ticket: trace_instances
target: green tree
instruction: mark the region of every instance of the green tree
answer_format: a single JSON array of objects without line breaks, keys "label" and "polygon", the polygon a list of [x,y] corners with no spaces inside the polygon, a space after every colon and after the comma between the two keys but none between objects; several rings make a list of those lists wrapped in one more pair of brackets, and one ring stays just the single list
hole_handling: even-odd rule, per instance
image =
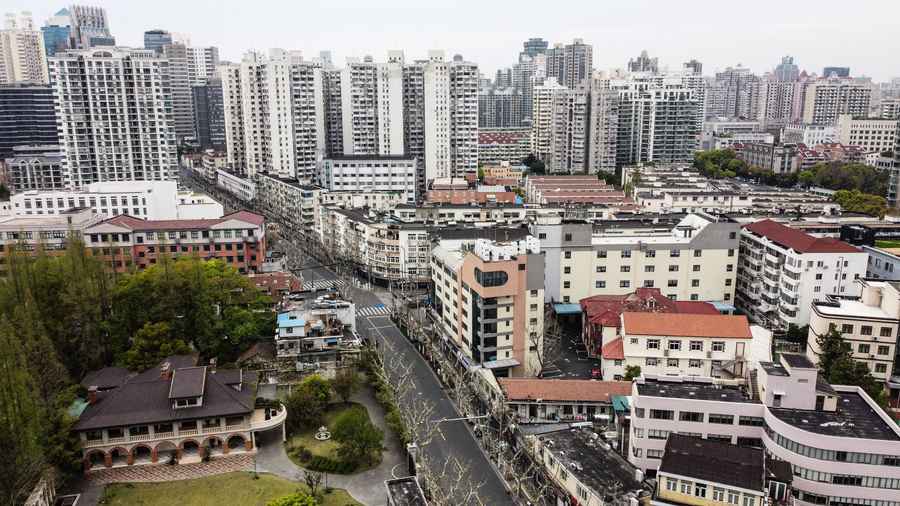
[{"label": "green tree", "polygon": [[855,212],[883,218],[887,211],[887,202],[885,198],[880,196],[863,193],[855,189],[853,190],[840,190],[835,192],[832,198],[837,203],[847,212]]},{"label": "green tree", "polygon": [[147,323],[134,335],[132,347],[124,354],[124,364],[128,369],[142,371],[154,367],[167,357],[174,355],[190,354],[192,350],[183,340],[172,337],[169,324],[162,322],[157,323]]},{"label": "green tree", "polygon": [[637,365],[627,365],[625,371],[625,375],[623,379],[625,381],[631,381],[641,376],[641,367]]},{"label": "green tree", "polygon": [[483,181],[485,176],[485,173],[483,167],[479,166],[478,169],[477,176],[479,181]]},{"label": "green tree", "polygon": [[528,166],[528,174],[541,174],[545,173],[545,166],[544,162],[539,159],[533,154],[529,154],[527,157],[522,160],[522,164]]},{"label": "green tree", "polygon": [[317,506],[319,503],[314,497],[304,492],[297,492],[292,494],[269,501],[265,506]]},{"label": "green tree", "polygon": [[798,182],[805,187],[809,187],[813,185],[815,181],[816,173],[812,170],[804,170],[799,173],[798,178]]},{"label": "green tree", "polygon": [[883,382],[878,382],[871,374],[866,364],[862,362],[858,362],[853,359],[851,345],[843,339],[843,334],[836,329],[832,329],[817,338],[817,342],[820,351],[819,360],[819,368],[826,380],[830,383],[840,385],[849,385],[858,386],[864,389],[866,393],[883,407],[888,404]]},{"label": "green tree", "polygon": [[360,460],[370,464],[383,447],[384,433],[370,421],[364,409],[352,409],[344,411],[335,421],[332,432],[333,439],[340,444],[338,453],[346,462],[360,461]]},{"label": "green tree", "polygon": [[315,374],[306,377],[299,384],[294,387],[285,404],[288,411],[287,425],[292,432],[321,425],[324,414],[331,399],[331,383],[319,375]]},{"label": "green tree", "polygon": [[343,403],[348,403],[353,394],[360,388],[361,382],[358,374],[354,368],[343,368],[338,370],[332,382],[332,387],[336,395],[340,398]]},{"label": "green tree", "polygon": [[0,200],[7,201],[9,200],[10,196],[10,191],[6,184],[0,184]]}]

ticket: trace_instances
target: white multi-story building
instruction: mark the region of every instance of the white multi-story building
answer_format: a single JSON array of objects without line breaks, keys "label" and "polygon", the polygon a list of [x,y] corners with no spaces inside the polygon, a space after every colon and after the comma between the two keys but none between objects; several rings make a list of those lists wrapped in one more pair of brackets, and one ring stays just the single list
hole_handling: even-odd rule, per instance
[{"label": "white multi-story building", "polygon": [[832,77],[828,77],[808,82],[805,87],[802,118],[803,123],[816,124],[836,124],[841,114],[848,114],[854,117],[868,117],[874,85],[868,79],[859,79]]},{"label": "white multi-story building", "polygon": [[838,127],[834,125],[814,125],[802,123],[791,123],[784,126],[781,130],[781,144],[804,144],[807,146],[815,146],[825,143],[838,142],[839,136]]},{"label": "white multi-story building", "polygon": [[57,99],[56,110],[59,135],[65,158],[65,167],[73,186],[80,187],[94,182],[175,179],[178,170],[177,149],[172,113],[169,62],[152,51],[120,48],[98,48],[90,50],[72,50],[58,53],[50,59],[50,72]]},{"label": "white multi-story building", "polygon": [[552,118],[551,133],[551,150],[547,165],[548,172],[555,173],[580,173],[585,171],[587,167],[587,139],[588,99],[587,94],[582,91],[568,89],[553,94],[551,109]]},{"label": "white multi-story building", "polygon": [[216,182],[217,186],[246,202],[253,201],[256,197],[256,183],[251,179],[224,168],[220,168],[216,170]]},{"label": "white multi-story building", "polygon": [[586,297],[603,294],[618,295],[631,293],[638,287],[656,287],[673,300],[725,301],[730,304],[734,296],[740,226],[732,220],[698,213],[689,215],[679,220],[671,220],[661,216],[651,220],[612,220],[593,223],[575,222],[547,225],[538,223],[531,226],[531,231],[539,240],[546,259],[545,296],[548,302],[576,303]]},{"label": "white multi-story building", "polygon": [[793,472],[792,488],[793,504],[799,506],[832,504],[888,505],[900,503],[900,427],[860,387],[830,385],[819,376],[816,367],[805,355],[784,353],[780,357],[780,363],[760,362],[747,386],[740,381],[643,375],[632,386],[629,462],[653,476],[659,468],[669,435],[675,433],[746,446],[760,447],[774,459],[789,462]]},{"label": "white multi-story building", "polygon": [[[341,155],[403,155],[403,63],[401,55],[400,59],[392,59],[387,63],[374,63],[369,56],[364,62],[350,60],[344,69],[336,71],[339,81],[339,110],[330,114],[338,114],[341,119],[340,138],[341,150],[334,149],[332,156]],[[328,102],[333,106],[337,106],[338,102]]]},{"label": "white multi-story building", "polygon": [[755,320],[771,328],[786,328],[790,325],[803,326],[809,323],[812,304],[815,300],[823,301],[829,295],[855,295],[859,287],[853,282],[866,274],[867,254],[854,246],[833,238],[820,238],[770,220],[765,219],[746,226],[741,230],[740,253],[741,260],[738,269],[736,304]]},{"label": "white multi-story building", "polygon": [[435,308],[433,316],[438,333],[456,348],[473,365],[478,365],[490,370],[498,377],[518,376],[533,377],[541,372],[541,355],[543,348],[543,262],[538,241],[533,237],[527,236],[512,242],[499,242],[476,238],[475,243],[446,241],[433,250],[431,260],[432,281],[435,287]]},{"label": "white multi-story building", "polygon": [[194,126],[194,107],[191,87],[193,83],[191,75],[194,63],[192,51],[183,43],[173,43],[163,46],[163,55],[168,62],[170,81],[170,90],[172,117],[177,141],[181,142],[185,139],[191,139],[196,137]]},{"label": "white multi-story building", "polygon": [[882,98],[880,106],[880,117],[886,119],[900,119],[900,98]]},{"label": "white multi-story building", "polygon": [[838,142],[845,145],[859,146],[864,152],[893,152],[897,140],[899,120],[895,119],[867,118],[855,118],[848,114],[841,114],[837,122]]},{"label": "white multi-story building", "polygon": [[403,203],[416,203],[416,160],[411,157],[399,155],[392,156],[362,155],[356,156],[346,155],[323,160],[319,176],[319,185],[330,191],[366,191],[395,192],[402,195]]},{"label": "white multi-story building", "polygon": [[69,8],[71,48],[76,49],[89,49],[96,45],[114,45],[114,40],[110,32],[105,8],[90,6],[74,5]]},{"label": "white multi-story building", "polygon": [[152,220],[199,219],[211,219],[220,218],[224,213],[223,206],[205,195],[197,195],[178,191],[176,181],[135,181],[131,182],[106,182],[89,184],[82,190],[56,191],[28,191],[11,195],[12,215],[58,215],[74,208],[88,208],[99,214],[109,217],[126,214],[133,217]]},{"label": "white multi-story building", "polygon": [[225,64],[218,67],[218,74],[222,84],[223,92],[223,97],[227,166],[238,174],[246,174],[245,141],[245,128],[243,117],[241,75],[241,64]]},{"label": "white multi-story building", "polygon": [[368,208],[380,212],[394,212],[400,206],[408,206],[405,196],[402,193],[394,191],[322,191],[319,196],[319,204],[322,206],[333,206],[352,209],[361,208]]},{"label": "white multi-story building", "polygon": [[[270,165],[269,114],[266,58],[261,52],[247,52],[240,63],[240,94],[234,98],[240,98],[241,115],[244,146],[242,150],[244,158],[239,167],[235,164],[235,168],[251,177],[260,172],[265,172]],[[223,96],[226,113],[226,126],[228,111],[233,107],[229,104],[230,96]],[[229,143],[227,148],[229,151],[233,149]],[[237,161],[237,150],[234,157]]]},{"label": "white multi-story building", "polygon": [[43,35],[41,31],[35,28],[30,12],[22,12],[17,21],[15,14],[6,13],[5,25],[0,31],[0,85],[22,82],[37,83],[49,83],[49,77]]},{"label": "white multi-story building", "polygon": [[590,79],[589,110],[588,128],[589,136],[587,145],[588,153],[588,172],[593,173],[600,171],[615,173],[617,158],[617,152],[619,108],[617,93],[608,88],[609,80]]},{"label": "white multi-story building", "polygon": [[[832,297],[822,301],[812,302],[806,353],[810,360],[818,365],[821,352],[818,339],[832,330],[840,332],[844,341],[848,343],[854,360],[865,364],[875,379],[886,381],[893,375],[898,324],[900,324],[900,290],[896,282],[864,280],[857,280],[861,287],[861,294],[859,298],[848,298]],[[900,389],[899,383],[889,386]]]},{"label": "white multi-story building", "polygon": [[765,126],[771,126],[784,125],[798,118],[797,104],[798,100],[796,99],[800,87],[797,81],[788,81],[780,80],[773,74],[768,74],[759,81],[759,99],[756,118]]},{"label": "white multi-story building", "polygon": [[534,86],[533,91],[531,138],[532,152],[540,159],[546,162],[551,158],[553,150],[553,134],[554,118],[553,109],[554,97],[559,94],[564,94],[570,91],[566,87],[560,84],[553,78],[548,78],[542,84]]},{"label": "white multi-story building", "polygon": [[192,84],[196,84],[201,85],[214,78],[217,77],[217,69],[219,65],[219,52],[217,47],[213,46],[205,47],[190,47],[189,50],[192,61],[191,66],[191,72]]}]

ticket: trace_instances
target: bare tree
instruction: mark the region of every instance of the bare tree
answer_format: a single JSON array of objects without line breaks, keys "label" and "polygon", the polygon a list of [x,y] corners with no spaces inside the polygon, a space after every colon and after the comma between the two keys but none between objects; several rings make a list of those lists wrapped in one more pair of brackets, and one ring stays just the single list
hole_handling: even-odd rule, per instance
[{"label": "bare tree", "polygon": [[305,483],[309,489],[309,491],[312,496],[317,497],[319,493],[319,489],[323,481],[324,476],[323,473],[309,470],[304,470],[304,479]]}]

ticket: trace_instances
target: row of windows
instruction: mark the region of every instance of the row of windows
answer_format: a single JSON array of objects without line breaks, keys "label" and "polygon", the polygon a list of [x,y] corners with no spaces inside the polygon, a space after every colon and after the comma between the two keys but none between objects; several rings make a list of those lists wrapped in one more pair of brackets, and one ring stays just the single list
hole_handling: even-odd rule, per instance
[{"label": "row of windows", "polygon": [[[673,492],[677,492],[686,495],[692,495],[696,497],[703,498],[707,498],[708,488],[707,484],[698,482],[694,483],[686,480],[682,480],[666,477],[666,490]],[[740,491],[716,487],[712,487],[712,492],[711,497],[713,501],[735,505],[741,504],[741,495]],[[743,506],[753,506],[756,501],[756,497],[748,494],[743,494]],[[648,457],[650,452],[648,450]]]},{"label": "row of windows", "polygon": [[[705,422],[706,414],[702,412],[683,411],[679,411],[678,420],[684,422]],[[725,424],[734,425],[735,415],[709,413],[708,423]],[[738,425],[745,426],[765,426],[763,417],[746,416],[738,416]],[[674,410],[668,410],[650,409],[649,418],[654,419],[675,420]],[[645,408],[635,408],[635,416],[638,418],[644,418],[645,414]]]},{"label": "row of windows", "polygon": [[872,488],[891,489],[900,489],[900,478],[892,478],[876,476],[843,475],[817,471],[793,465],[793,473],[794,475],[807,480],[838,485],[856,486]]},{"label": "row of windows", "polygon": [[[678,351],[682,350],[682,340],[670,339],[667,342],[667,349],[673,351]],[[724,352],[727,344],[723,341],[713,341],[711,344],[711,351],[716,352]],[[646,340],[646,349],[651,350],[656,350],[660,349],[661,341],[660,339],[651,339]],[[692,340],[689,343],[689,351],[703,351],[704,345],[704,341]],[[630,338],[630,344],[638,344],[638,338]]]},{"label": "row of windows", "polygon": [[804,456],[821,460],[877,465],[896,466],[900,466],[900,456],[896,455],[887,455],[867,453],[839,451],[812,447],[796,442],[777,433],[765,424],[765,430],[770,439],[780,446],[794,453]]}]

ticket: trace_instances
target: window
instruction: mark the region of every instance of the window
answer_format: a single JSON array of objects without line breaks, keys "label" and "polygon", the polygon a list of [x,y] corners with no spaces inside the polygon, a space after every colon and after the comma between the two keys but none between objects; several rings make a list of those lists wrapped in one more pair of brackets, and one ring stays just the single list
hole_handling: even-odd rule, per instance
[{"label": "window", "polygon": [[648,449],[647,452],[647,458],[654,459],[661,459],[661,458],[663,454],[663,450],[657,449]]},{"label": "window", "polygon": [[878,373],[886,373],[887,365],[887,364],[882,363],[879,363],[875,364],[875,372]]},{"label": "window", "polygon": [[860,329],[860,335],[869,336],[871,336],[873,331],[873,327],[868,325],[862,325]]},{"label": "window", "polygon": [[654,258],[656,257],[656,253],[655,250],[649,250],[645,251],[645,257],[648,258]]},{"label": "window", "polygon": [[690,351],[703,351],[703,341],[699,341],[693,340],[689,342],[689,347]]},{"label": "window", "polygon": [[620,287],[622,288],[626,288],[630,287],[630,281],[628,280],[621,280],[620,283]]},{"label": "window", "polygon": [[[693,279],[695,280],[691,280],[691,287],[695,288],[699,287],[700,281],[701,280]],[[729,279],[728,281],[730,281]]]},{"label": "window", "polygon": [[646,265],[644,270],[648,273],[651,273],[655,271],[655,266],[651,265]]},{"label": "window", "polygon": [[739,504],[739,498],[740,494],[738,491],[732,490],[728,490],[727,495],[727,503],[735,505]]},{"label": "window", "polygon": [[678,272],[679,268],[679,266],[677,265],[669,265],[668,269],[670,273],[671,272]]},{"label": "window", "polygon": [[670,432],[666,430],[648,429],[647,436],[649,439],[666,440]]},{"label": "window", "polygon": [[667,282],[667,286],[670,287],[677,287],[678,283],[678,281],[676,280],[668,280]]},{"label": "window", "polygon": [[726,271],[728,272],[732,272],[734,268],[733,264],[727,264],[726,267]]},{"label": "window", "polygon": [[671,359],[667,359],[667,367],[673,368],[677,368],[679,365],[679,360],[670,358]]},{"label": "window", "polygon": [[626,266],[620,266],[620,272],[625,273],[630,272],[630,266],[624,265]]},{"label": "window", "polygon": [[704,414],[701,412],[679,411],[679,421],[690,422],[703,422]]},{"label": "window", "polygon": [[639,341],[638,338],[630,338],[629,340],[630,344],[638,344]]},{"label": "window", "polygon": [[564,236],[564,241],[571,241],[572,239],[572,234],[570,233],[565,233]]},{"label": "window", "polygon": [[702,255],[702,250],[694,250],[693,255],[695,257],[701,257]]},{"label": "window", "polygon": [[606,266],[597,266],[596,268],[596,272],[599,273],[605,273],[606,271]]},{"label": "window", "polygon": [[722,502],[724,502],[725,498],[725,489],[714,487],[712,497],[713,501]]},{"label": "window", "polygon": [[892,328],[890,327],[881,327],[880,332],[880,336],[883,337],[891,337],[892,333]]},{"label": "window", "polygon": [[644,418],[645,412],[645,408],[635,408],[635,416],[638,418]]},{"label": "window", "polygon": [[879,345],[877,349],[877,354],[880,355],[889,355],[890,351],[890,347],[886,345]]},{"label": "window", "polygon": [[851,334],[854,330],[854,326],[850,324],[842,324],[841,329],[841,333],[847,334]]},{"label": "window", "polygon": [[659,349],[660,347],[660,340],[658,339],[648,339],[646,343],[646,348],[649,349]]},{"label": "window", "polygon": [[580,497],[582,501],[587,501],[588,499],[588,491],[580,485],[577,485],[577,493],[579,497]]},{"label": "window", "polygon": [[690,493],[692,489],[692,483],[688,481],[682,481],[681,484],[681,493],[684,494],[690,494]]},{"label": "window", "polygon": [[725,342],[713,342],[711,343],[712,351],[715,352],[724,352],[725,350]]},{"label": "window", "polygon": [[645,361],[645,365],[648,367],[657,367],[658,365],[658,359],[654,358],[646,358]]},{"label": "window", "polygon": [[707,488],[706,484],[702,483],[695,483],[694,490],[694,495],[697,497],[706,498]]},{"label": "window", "polygon": [[644,429],[640,428],[635,428],[634,431],[634,437],[637,438],[643,438],[644,436]]},{"label": "window", "polygon": [[597,258],[606,258],[607,256],[607,252],[605,251],[597,251]]},{"label": "window", "polygon": [[822,280],[823,278],[823,277],[822,273],[818,273],[815,275],[815,279],[818,280]]},{"label": "window", "polygon": [[678,488],[678,480],[676,479],[666,477],[666,486],[667,490],[675,492],[677,492]]},{"label": "window", "polygon": [[565,251],[564,254],[564,258],[567,259],[571,259],[572,257],[572,252],[570,251]]},{"label": "window", "polygon": [[721,424],[725,424],[732,425],[734,422],[734,415],[710,413],[708,419],[709,423]]},{"label": "window", "polygon": [[571,282],[569,281],[564,281],[563,286],[563,288],[567,288],[565,289],[571,288]]},{"label": "window", "polygon": [[701,266],[699,265],[693,265],[692,268],[693,272],[700,272],[701,270]]},{"label": "window", "polygon": [[595,281],[595,288],[601,289],[606,287],[606,282],[601,280],[597,280],[599,281]]},{"label": "window", "polygon": [[744,426],[764,426],[764,421],[762,417],[746,416],[739,416],[739,420],[738,424]]},{"label": "window", "polygon": [[862,354],[866,354],[870,353],[870,345],[868,344],[859,344],[858,347],[858,352]]},{"label": "window", "polygon": [[691,368],[701,368],[702,366],[702,361],[697,359],[691,359],[688,364],[690,369]]},{"label": "window", "polygon": [[673,250],[670,250],[670,257],[680,257],[680,250],[675,249],[671,249]]},{"label": "window", "polygon": [[653,280],[644,280],[643,286],[647,288],[653,288],[655,284],[655,281]]},{"label": "window", "polygon": [[[743,495],[743,506],[754,506],[755,502],[755,497],[748,495]],[[807,502],[812,502],[816,500],[814,495],[806,492],[804,492],[804,500],[809,501]],[[823,496],[821,502],[816,502],[819,504],[825,504],[825,499]]]},{"label": "window", "polygon": [[629,250],[624,250],[622,251],[621,252],[621,257],[624,258],[631,258],[631,251]]},{"label": "window", "polygon": [[681,350],[681,341],[679,340],[669,340],[668,343],[668,349],[670,350],[677,351]]},{"label": "window", "polygon": [[564,274],[570,274],[571,272],[571,267],[569,266],[565,266],[564,269]]}]

